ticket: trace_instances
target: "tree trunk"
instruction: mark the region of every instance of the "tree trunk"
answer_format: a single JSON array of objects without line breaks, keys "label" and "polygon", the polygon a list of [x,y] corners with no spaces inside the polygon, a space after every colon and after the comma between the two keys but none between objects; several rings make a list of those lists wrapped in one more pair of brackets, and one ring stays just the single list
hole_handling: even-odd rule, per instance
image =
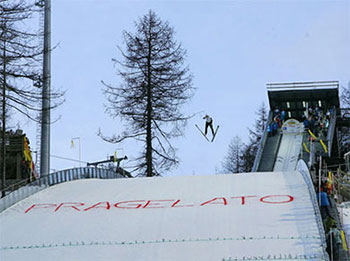
[{"label": "tree trunk", "polygon": [[151,38],[148,43],[148,47],[147,68],[147,106],[146,110],[147,110],[146,132],[146,176],[149,177],[153,176],[152,161],[152,125],[151,127],[152,121],[152,98],[151,77]]},{"label": "tree trunk", "polygon": [[[151,127],[152,104],[151,100],[150,95],[148,95],[147,100],[147,117],[146,136],[146,162],[147,166],[146,171],[146,176],[149,177],[153,176],[152,165],[152,125]],[[149,93],[151,88],[149,85],[148,88],[147,86]]]}]

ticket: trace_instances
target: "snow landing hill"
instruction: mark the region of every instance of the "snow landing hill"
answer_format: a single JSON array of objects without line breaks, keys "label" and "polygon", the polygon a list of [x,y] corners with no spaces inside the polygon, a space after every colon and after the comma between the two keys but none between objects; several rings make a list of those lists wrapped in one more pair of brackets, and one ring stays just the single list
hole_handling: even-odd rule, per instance
[{"label": "snow landing hill", "polygon": [[211,260],[324,260],[324,251],[322,245],[322,232],[316,220],[313,198],[301,174],[296,171],[291,172],[255,173],[226,175],[166,177],[105,180],[91,179],[72,181],[53,186],[37,193],[21,201],[0,213],[0,261],[41,260],[72,260],[76,261],[101,260]]}]

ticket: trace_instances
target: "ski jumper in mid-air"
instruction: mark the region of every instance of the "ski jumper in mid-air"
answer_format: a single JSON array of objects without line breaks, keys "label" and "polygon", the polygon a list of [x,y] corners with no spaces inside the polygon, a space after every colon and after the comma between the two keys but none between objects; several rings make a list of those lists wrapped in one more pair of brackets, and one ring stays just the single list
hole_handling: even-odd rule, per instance
[{"label": "ski jumper in mid-air", "polygon": [[210,127],[213,137],[215,134],[213,126],[213,119],[208,115],[206,115],[202,118],[206,120],[205,123],[205,131],[204,133],[206,137],[207,133],[208,127]]},{"label": "ski jumper in mid-air", "polygon": [[212,133],[212,137],[211,142],[213,142],[217,133],[219,126],[219,125],[217,126],[215,131],[214,132],[213,122],[213,118],[208,115],[206,115],[202,118],[205,119],[205,130],[204,134],[200,128],[199,128],[197,124],[194,124],[208,142],[210,142],[210,141],[207,136],[208,128],[209,126],[210,128]]}]

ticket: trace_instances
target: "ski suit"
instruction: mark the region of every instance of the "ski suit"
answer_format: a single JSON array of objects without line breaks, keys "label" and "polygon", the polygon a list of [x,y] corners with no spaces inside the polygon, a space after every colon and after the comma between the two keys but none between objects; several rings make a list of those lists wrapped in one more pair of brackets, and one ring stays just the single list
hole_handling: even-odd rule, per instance
[{"label": "ski suit", "polygon": [[213,137],[214,135],[213,120],[209,115],[206,115],[202,118],[206,120],[205,125],[205,135],[207,135],[208,126],[209,128],[210,126],[212,133]]}]

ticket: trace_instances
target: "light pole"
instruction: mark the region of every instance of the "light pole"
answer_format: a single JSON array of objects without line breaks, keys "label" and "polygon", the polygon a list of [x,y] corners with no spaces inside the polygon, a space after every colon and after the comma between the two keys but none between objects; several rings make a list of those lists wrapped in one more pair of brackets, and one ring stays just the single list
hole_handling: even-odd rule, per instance
[{"label": "light pole", "polygon": [[40,154],[41,158],[40,162],[41,164],[40,169],[42,176],[48,175],[50,170],[50,103],[51,81],[51,0],[44,0],[44,6],[45,10],[44,19],[44,46],[43,69],[43,78],[42,101],[42,110],[41,143],[41,152]]},{"label": "light pole", "polygon": [[71,143],[73,148],[74,146],[74,140],[78,140],[79,142],[79,167],[81,167],[81,146],[80,137],[75,137],[71,139]]}]

